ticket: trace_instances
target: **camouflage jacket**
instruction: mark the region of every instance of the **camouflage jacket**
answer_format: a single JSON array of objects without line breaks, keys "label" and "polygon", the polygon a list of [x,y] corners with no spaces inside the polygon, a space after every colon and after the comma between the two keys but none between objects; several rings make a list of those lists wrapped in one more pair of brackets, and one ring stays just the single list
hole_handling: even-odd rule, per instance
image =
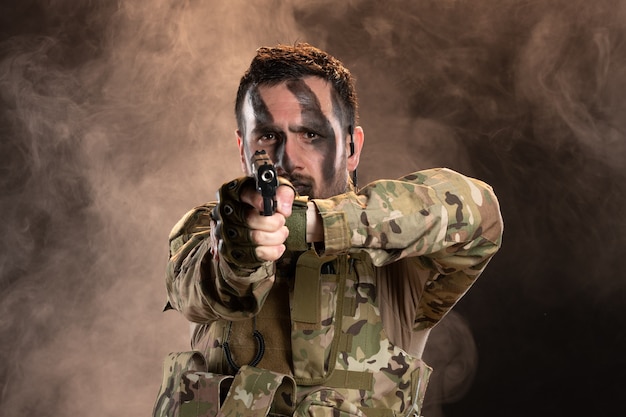
[{"label": "camouflage jacket", "polygon": [[[332,198],[313,200],[323,218],[324,244],[304,253],[287,252],[276,264],[268,262],[255,270],[236,270],[224,263],[214,264],[209,252],[211,231],[209,213],[216,203],[207,203],[188,212],[173,229],[170,238],[170,259],[167,272],[168,304],[193,323],[192,348],[204,353],[210,373],[233,374],[224,347],[226,341],[239,365],[246,365],[256,354],[255,330],[265,337],[264,354],[259,367],[294,377],[298,387],[298,402],[339,393],[339,397],[363,410],[386,409],[389,415],[404,414],[420,394],[411,394],[428,368],[420,359],[429,331],[458,301],[482,272],[501,244],[503,226],[496,197],[490,186],[447,169],[432,169],[411,174],[397,180],[382,180],[369,184],[357,193],[349,192]],[[319,387],[332,389],[329,395]]]}]

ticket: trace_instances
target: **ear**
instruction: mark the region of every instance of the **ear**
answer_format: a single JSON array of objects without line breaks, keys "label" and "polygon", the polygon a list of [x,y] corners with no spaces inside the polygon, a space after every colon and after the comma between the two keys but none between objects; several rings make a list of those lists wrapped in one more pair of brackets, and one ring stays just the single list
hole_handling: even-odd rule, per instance
[{"label": "ear", "polygon": [[247,175],[249,174],[248,171],[248,165],[247,163],[248,159],[245,154],[245,143],[243,138],[242,137],[240,130],[236,130],[237,144],[238,148],[239,148],[241,167],[243,172]]},{"label": "ear", "polygon": [[359,164],[360,156],[363,147],[364,141],[364,133],[362,127],[356,126],[353,133],[354,151],[352,155],[350,155],[350,140],[348,136],[348,148],[347,169],[351,172],[355,170]]}]

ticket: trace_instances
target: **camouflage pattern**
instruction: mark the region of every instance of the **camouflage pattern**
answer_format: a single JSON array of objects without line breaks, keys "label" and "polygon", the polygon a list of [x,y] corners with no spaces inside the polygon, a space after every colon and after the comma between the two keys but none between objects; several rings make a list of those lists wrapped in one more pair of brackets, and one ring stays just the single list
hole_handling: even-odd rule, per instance
[{"label": "camouflage pattern", "polygon": [[326,388],[317,389],[310,393],[300,402],[296,411],[293,417],[326,417],[330,416],[335,417],[368,417],[354,404],[347,400],[336,391]]},{"label": "camouflage pattern", "polygon": [[193,360],[197,363],[202,354],[196,351],[172,353],[164,361],[164,379],[153,412],[153,417],[262,417],[270,415],[290,416],[294,413],[296,387],[295,382],[291,377],[273,372],[244,365],[235,377],[194,370]]},{"label": "camouflage pattern", "polygon": [[220,410],[220,398],[224,391],[228,389],[233,379],[233,376],[218,375],[202,371],[206,366],[201,352],[191,351],[190,352],[170,353],[164,362],[164,377],[153,412],[153,417],[215,417]]},{"label": "camouflage pattern", "polygon": [[[358,193],[351,192],[328,199],[314,201],[324,221],[325,244],[303,254],[287,253],[283,258],[293,258],[297,263],[287,260],[264,264],[253,270],[234,268],[224,262],[210,262],[211,225],[209,214],[215,203],[198,207],[186,215],[173,230],[170,239],[171,256],[167,275],[168,303],[195,324],[191,346],[204,352],[210,372],[232,373],[225,361],[222,347],[226,322],[247,323],[252,316],[263,327],[263,306],[272,302],[278,283],[288,282],[291,313],[286,328],[291,328],[291,346],[277,345],[270,350],[284,350],[291,363],[281,367],[270,361],[260,362],[259,367],[290,371],[297,384],[297,416],[367,415],[371,417],[403,415],[418,415],[430,371],[420,358],[419,337],[438,322],[463,295],[484,269],[501,244],[502,222],[496,197],[489,186],[448,169],[433,169],[412,174],[395,181],[377,181],[365,187]],[[275,328],[285,327],[274,316]],[[401,322],[396,318],[408,316],[408,323]],[[305,402],[316,408],[306,412]]]},{"label": "camouflage pattern", "polygon": [[[400,348],[392,344],[387,337],[378,307],[374,268],[368,255],[364,252],[348,255],[318,257],[312,250],[300,256],[296,273],[292,309],[292,349],[295,380],[301,385],[299,398],[310,390],[304,386],[323,386],[334,388],[333,395],[342,398],[341,403],[345,402],[356,405],[362,410],[379,409],[388,410],[388,415],[404,415],[414,406],[420,408],[431,370],[421,359],[413,357]],[[300,285],[302,281],[315,282],[320,288],[319,306],[309,318],[306,313],[313,311],[305,302],[315,292],[305,285]],[[336,274],[324,274],[321,269],[322,265],[331,263]],[[305,312],[297,311],[304,308]],[[415,401],[416,394],[419,400]]]},{"label": "camouflage pattern", "polygon": [[218,417],[263,417],[269,415],[291,416],[294,410],[296,386],[294,380],[288,376],[273,372],[248,366],[243,366],[237,374],[220,411]]},{"label": "camouflage pattern", "polygon": [[429,275],[415,322],[416,330],[433,327],[466,291],[484,269],[501,244],[502,230],[502,221],[497,200],[490,187],[481,181],[463,176],[449,169],[439,168],[414,173],[395,181],[386,180],[374,182],[366,187],[358,194],[344,195],[325,200],[314,200],[324,220],[325,242],[325,254],[342,253],[348,251],[363,250],[369,254],[374,265],[380,267],[407,257],[417,257],[420,269],[428,271]]}]

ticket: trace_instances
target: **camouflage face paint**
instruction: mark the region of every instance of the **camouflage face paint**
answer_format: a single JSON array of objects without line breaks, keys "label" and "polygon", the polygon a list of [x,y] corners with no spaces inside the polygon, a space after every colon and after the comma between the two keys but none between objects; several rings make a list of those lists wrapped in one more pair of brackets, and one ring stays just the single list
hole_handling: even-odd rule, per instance
[{"label": "camouflage face paint", "polygon": [[[271,148],[265,147],[264,148],[268,153],[270,157],[275,163],[283,159],[286,138],[283,132],[277,131],[274,125],[275,120],[271,112],[264,101],[258,88],[258,86],[255,86],[250,89],[250,103],[254,113],[254,127],[252,128],[250,140],[260,135],[270,131],[274,135],[276,135],[278,140],[274,143],[273,143]],[[246,142],[248,146],[250,143]]]},{"label": "camouflage face paint", "polygon": [[257,85],[251,88],[249,93],[252,107],[258,124],[269,124],[273,123],[274,119],[262,98],[260,94]]},{"label": "camouflage face paint", "polygon": [[323,139],[316,142],[316,146],[320,153],[324,155],[324,161],[322,167],[322,178],[328,186],[335,182],[336,171],[337,151],[336,135],[329,119],[324,115],[318,98],[306,83],[301,79],[287,82],[287,87],[296,97],[301,107],[301,111],[302,119],[301,124],[319,135]]},{"label": "camouflage face paint", "polygon": [[[252,133],[266,126],[273,124],[274,119],[271,113],[262,98],[257,86],[252,86],[249,91],[249,98],[250,102],[254,115],[255,122],[252,128]],[[248,132],[243,132],[245,138]],[[249,145],[248,141],[246,141],[246,145],[250,146]]]},{"label": "camouflage face paint", "polygon": [[[336,131],[342,124],[340,120],[341,110],[332,94],[332,87],[321,80],[293,80],[273,85],[251,87],[243,107],[244,123],[244,151],[249,159],[251,153],[259,149],[266,150],[276,165],[280,175],[291,181],[301,195],[307,195],[312,198],[324,198],[347,191],[348,183],[346,167],[345,148],[337,137]],[[293,154],[288,155],[284,152],[291,147]]]}]

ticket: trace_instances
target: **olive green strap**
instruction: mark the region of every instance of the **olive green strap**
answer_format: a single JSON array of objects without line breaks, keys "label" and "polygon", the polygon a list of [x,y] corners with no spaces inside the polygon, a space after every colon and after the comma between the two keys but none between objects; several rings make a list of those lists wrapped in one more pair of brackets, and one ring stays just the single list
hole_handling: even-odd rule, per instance
[{"label": "olive green strap", "polygon": [[330,377],[323,384],[329,387],[334,388],[356,389],[369,391],[373,390],[373,373],[364,371],[352,371],[337,369],[335,369]]},{"label": "olive green strap", "polygon": [[359,407],[360,410],[364,412],[364,414],[368,417],[396,417],[397,414],[392,410],[391,409],[383,408],[375,408],[363,407]]},{"label": "olive green strap", "polygon": [[296,252],[309,250],[309,246],[306,241],[306,214],[308,197],[296,197],[293,203],[291,216],[286,219],[286,225],[289,230],[289,235],[285,243],[288,250]]}]

